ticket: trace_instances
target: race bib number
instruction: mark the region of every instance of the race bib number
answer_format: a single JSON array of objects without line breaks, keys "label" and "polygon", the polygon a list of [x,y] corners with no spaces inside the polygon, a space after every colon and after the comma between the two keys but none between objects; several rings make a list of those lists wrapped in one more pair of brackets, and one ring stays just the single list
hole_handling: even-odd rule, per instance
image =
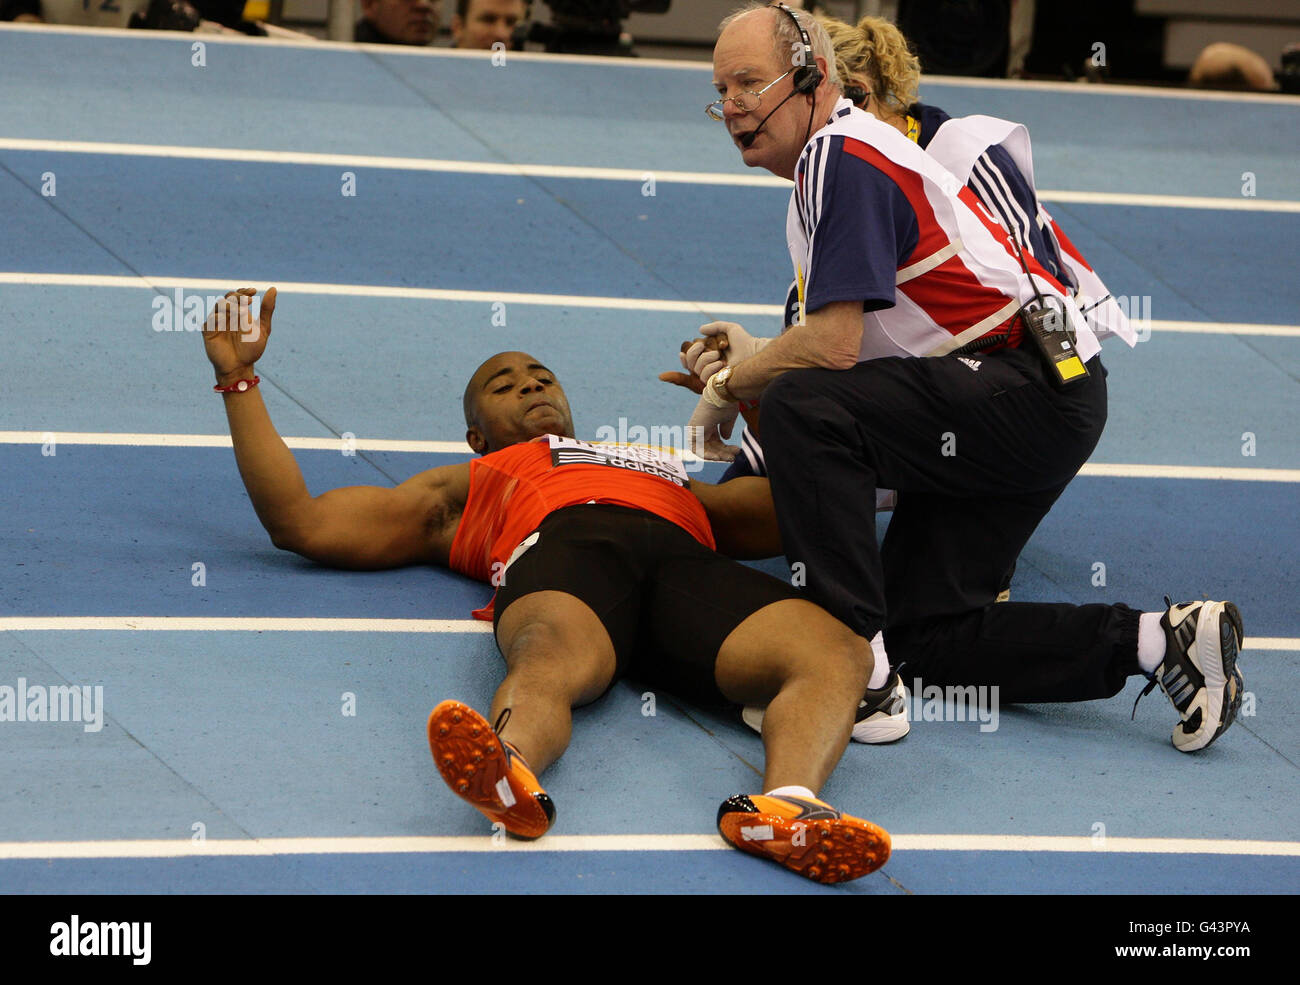
[{"label": "race bib number", "polygon": [[605,443],[590,443],[567,437],[548,435],[553,467],[578,464],[607,466],[654,476],[684,487],[688,484],[686,469],[680,455],[665,449],[641,445]]}]

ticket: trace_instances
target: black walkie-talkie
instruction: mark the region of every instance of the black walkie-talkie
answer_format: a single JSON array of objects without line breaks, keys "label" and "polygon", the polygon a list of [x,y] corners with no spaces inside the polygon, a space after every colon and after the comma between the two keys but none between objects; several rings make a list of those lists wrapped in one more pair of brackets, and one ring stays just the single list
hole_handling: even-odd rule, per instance
[{"label": "black walkie-talkie", "polygon": [[1031,337],[1048,366],[1054,383],[1060,388],[1066,388],[1087,379],[1091,375],[1077,353],[1077,340],[1069,322],[1068,313],[1059,299],[1053,298],[1054,305],[1040,293],[1014,234],[1008,234],[1037,299],[1022,306],[1020,316],[1025,332]]}]

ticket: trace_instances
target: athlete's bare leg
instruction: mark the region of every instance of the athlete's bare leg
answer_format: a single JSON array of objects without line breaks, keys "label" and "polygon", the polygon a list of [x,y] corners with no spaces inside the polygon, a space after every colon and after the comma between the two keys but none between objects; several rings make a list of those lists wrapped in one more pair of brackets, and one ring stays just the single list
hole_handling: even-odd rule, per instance
[{"label": "athlete's bare leg", "polygon": [[496,639],[507,664],[507,676],[495,693],[489,720],[495,723],[505,707],[512,710],[501,735],[517,748],[537,775],[562,755],[569,742],[572,728],[571,709],[595,700],[608,688],[616,670],[616,657],[609,635],[593,611],[575,596],[559,591],[539,591],[520,597],[509,605],[498,621]]},{"label": "athlete's bare leg", "polygon": [[740,624],[724,641],[715,666],[715,680],[726,698],[745,704],[767,704],[762,733],[765,749],[764,791],[788,785],[804,786],[816,793],[830,775],[849,741],[858,704],[866,689],[874,662],[870,644],[810,601],[784,600],[763,607]]}]

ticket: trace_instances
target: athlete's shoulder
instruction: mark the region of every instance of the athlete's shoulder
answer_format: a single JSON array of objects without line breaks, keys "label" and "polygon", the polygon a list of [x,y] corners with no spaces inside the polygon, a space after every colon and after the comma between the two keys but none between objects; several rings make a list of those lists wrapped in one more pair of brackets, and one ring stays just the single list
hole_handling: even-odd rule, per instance
[{"label": "athlete's shoulder", "polygon": [[491,465],[496,463],[530,459],[536,457],[549,451],[550,435],[543,435],[533,438],[519,441],[483,455],[471,461],[470,465]]}]

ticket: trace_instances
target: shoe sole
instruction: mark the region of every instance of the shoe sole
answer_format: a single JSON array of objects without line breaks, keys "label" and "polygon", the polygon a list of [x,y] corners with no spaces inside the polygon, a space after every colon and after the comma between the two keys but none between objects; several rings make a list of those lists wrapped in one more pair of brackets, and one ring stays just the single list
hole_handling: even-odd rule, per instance
[{"label": "shoe sole", "polygon": [[[1193,733],[1185,732],[1183,721],[1174,727],[1172,742],[1181,752],[1193,752],[1208,747],[1232,724],[1240,707],[1244,683],[1235,665],[1244,639],[1243,621],[1237,608],[1232,602],[1225,602],[1220,607],[1207,603],[1198,614],[1196,633],[1197,662],[1206,681],[1207,702],[1202,712],[1202,723]],[[1208,653],[1201,651],[1201,642],[1213,640],[1218,652]]]},{"label": "shoe sole", "polygon": [[[910,732],[910,723],[908,715],[908,692],[900,681],[891,689],[889,698],[867,717],[856,719],[851,738],[857,742],[865,744],[889,744],[904,738]],[[862,713],[861,703],[858,714]]]},{"label": "shoe sole", "polygon": [[732,812],[724,815],[717,825],[726,841],[740,850],[774,862],[805,877],[824,884],[833,884],[859,878],[879,869],[891,855],[891,838],[885,830],[867,821],[857,818],[794,820],[784,816],[759,813]]},{"label": "shoe sole", "polygon": [[889,744],[899,741],[910,732],[910,722],[905,710],[882,719],[874,717],[855,723],[852,734],[853,741],[865,744]]},{"label": "shoe sole", "polygon": [[549,813],[541,802],[542,797],[550,805],[550,798],[542,791],[533,793],[511,782],[505,749],[489,723],[473,709],[457,702],[448,701],[441,704],[431,712],[427,728],[430,747],[437,768],[450,789],[493,821],[502,823],[510,835],[527,840],[534,840],[546,832],[553,822],[553,805]]}]

